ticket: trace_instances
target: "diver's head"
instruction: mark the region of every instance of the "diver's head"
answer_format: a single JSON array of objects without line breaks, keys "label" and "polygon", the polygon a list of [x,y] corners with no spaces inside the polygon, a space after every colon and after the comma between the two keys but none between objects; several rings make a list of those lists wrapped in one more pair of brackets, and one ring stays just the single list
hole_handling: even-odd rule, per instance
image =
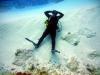
[{"label": "diver's head", "polygon": [[52,11],[53,15],[57,15],[57,11],[55,10]]}]

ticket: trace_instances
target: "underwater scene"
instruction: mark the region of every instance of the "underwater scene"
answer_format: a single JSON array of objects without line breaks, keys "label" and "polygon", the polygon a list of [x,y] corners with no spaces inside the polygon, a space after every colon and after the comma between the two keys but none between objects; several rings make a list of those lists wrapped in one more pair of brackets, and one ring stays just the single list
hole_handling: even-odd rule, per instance
[{"label": "underwater scene", "polygon": [[100,75],[100,0],[0,0],[0,75]]}]

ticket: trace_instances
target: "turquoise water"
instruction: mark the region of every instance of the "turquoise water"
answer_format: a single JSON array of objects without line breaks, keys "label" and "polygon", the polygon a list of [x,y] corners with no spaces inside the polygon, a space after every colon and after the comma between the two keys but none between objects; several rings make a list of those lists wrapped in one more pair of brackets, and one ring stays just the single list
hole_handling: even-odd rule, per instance
[{"label": "turquoise water", "polygon": [[[100,0],[45,0],[47,1],[41,0],[36,1],[38,0],[31,1],[33,0],[20,0],[22,1],[18,0],[14,0],[10,1],[12,0],[4,1],[6,0],[1,0],[0,5],[0,10],[4,10],[3,9],[6,11],[14,10],[15,12],[15,8],[16,9],[22,9],[23,12],[23,9],[28,9],[32,7],[33,9],[36,8],[37,9],[42,7],[43,6],[47,6],[49,3],[52,7],[52,4],[58,4],[62,2],[63,2],[63,5],[67,6],[69,9],[69,7],[73,7],[74,5],[74,7],[79,5],[83,5],[83,6],[91,4],[97,4],[95,5],[100,4]],[[18,8],[16,6],[16,2],[18,7]],[[63,6],[59,7],[60,8]],[[23,6],[25,7],[22,7]]]}]

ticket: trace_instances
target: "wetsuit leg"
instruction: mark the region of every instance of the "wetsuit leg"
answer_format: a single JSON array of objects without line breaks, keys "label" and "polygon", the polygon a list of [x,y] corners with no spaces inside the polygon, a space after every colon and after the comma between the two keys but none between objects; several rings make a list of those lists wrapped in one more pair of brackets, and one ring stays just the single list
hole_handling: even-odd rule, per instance
[{"label": "wetsuit leg", "polygon": [[46,29],[43,33],[43,34],[39,40],[37,44],[38,48],[39,46],[43,40],[49,33],[48,29]]},{"label": "wetsuit leg", "polygon": [[56,36],[56,31],[54,30],[55,31],[51,31],[50,33],[52,45],[52,50],[56,50],[55,49],[56,40],[55,42]]}]

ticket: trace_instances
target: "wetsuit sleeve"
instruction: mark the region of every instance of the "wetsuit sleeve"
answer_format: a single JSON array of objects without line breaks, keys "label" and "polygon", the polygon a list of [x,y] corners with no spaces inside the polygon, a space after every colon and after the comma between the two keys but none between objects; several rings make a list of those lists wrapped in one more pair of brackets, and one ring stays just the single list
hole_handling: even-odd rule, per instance
[{"label": "wetsuit sleeve", "polygon": [[48,18],[52,15],[49,14],[53,12],[52,11],[45,11],[44,13]]},{"label": "wetsuit sleeve", "polygon": [[63,17],[64,15],[64,14],[60,12],[56,12],[60,15],[57,16],[58,18],[59,19]]}]

